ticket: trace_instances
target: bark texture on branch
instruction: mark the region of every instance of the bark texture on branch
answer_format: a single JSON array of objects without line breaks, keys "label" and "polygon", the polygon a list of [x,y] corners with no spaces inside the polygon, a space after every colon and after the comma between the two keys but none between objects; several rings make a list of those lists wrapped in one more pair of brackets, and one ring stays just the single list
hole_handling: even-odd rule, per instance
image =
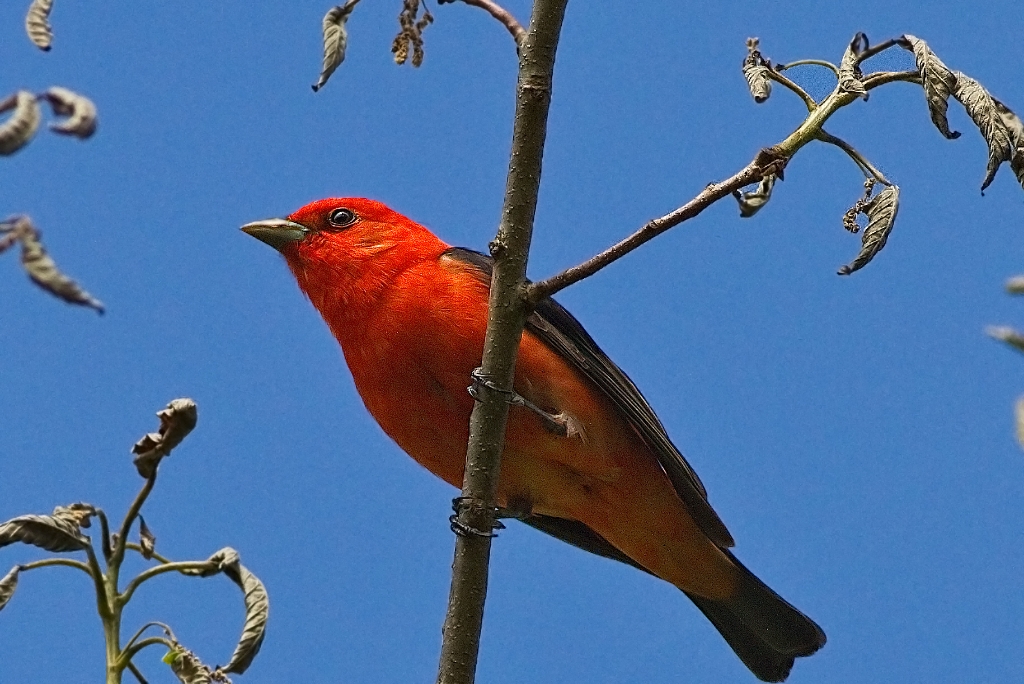
[{"label": "bark texture on branch", "polygon": [[[490,248],[495,261],[490,293],[489,318],[485,340],[481,375],[489,385],[511,390],[518,346],[527,310],[523,289],[539,188],[556,50],[567,0],[537,0],[534,5],[529,30],[521,46],[514,126],[505,198],[499,230]],[[500,392],[483,390],[472,412],[464,483],[453,528],[461,531],[456,538],[451,591],[445,623],[438,684],[470,684],[474,681],[486,591],[496,489],[509,406]]]}]

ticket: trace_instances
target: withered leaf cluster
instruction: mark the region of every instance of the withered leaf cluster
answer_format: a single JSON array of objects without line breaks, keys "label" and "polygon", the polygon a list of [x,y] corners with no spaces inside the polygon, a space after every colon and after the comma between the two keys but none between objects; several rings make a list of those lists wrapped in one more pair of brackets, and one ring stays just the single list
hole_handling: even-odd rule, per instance
[{"label": "withered leaf cluster", "polygon": [[53,0],[33,0],[28,10],[25,21],[26,31],[30,40],[43,51],[49,51],[52,46],[53,33],[48,20],[52,8]]},{"label": "withered leaf cluster", "polygon": [[49,123],[49,128],[56,133],[86,139],[92,136],[95,132],[97,124],[97,111],[93,102],[87,98],[66,88],[54,85],[39,97],[48,101],[56,115],[67,117],[62,121]]},{"label": "withered leaf cluster", "polygon": [[69,303],[93,308],[101,315],[104,311],[103,304],[83,289],[73,280],[61,272],[40,241],[41,235],[27,216],[16,216],[0,223],[0,254],[19,242],[22,248],[21,259],[22,265],[31,280],[42,289]]},{"label": "withered leaf cluster", "polygon": [[848,275],[866,266],[885,245],[893,227],[899,206],[899,187],[894,185],[886,186],[878,195],[870,196],[874,183],[868,180],[865,185],[866,189],[865,197],[858,201],[844,216],[844,225],[852,232],[857,232],[856,215],[861,214],[868,216],[868,225],[863,229],[861,250],[850,264],[842,266],[838,271],[838,275]]},{"label": "withered leaf cluster", "polygon": [[949,139],[956,139],[961,134],[950,130],[947,118],[948,99],[951,95],[962,104],[984,138],[989,148],[988,164],[981,188],[982,192],[991,184],[1000,165],[1008,161],[1018,181],[1024,188],[1024,124],[1018,116],[1005,105],[990,94],[980,83],[961,72],[953,72],[938,58],[925,41],[909,34],[903,34],[897,41],[900,46],[913,52],[922,83],[931,119],[941,133]]},{"label": "withered leaf cluster", "polygon": [[12,114],[0,126],[0,155],[7,156],[15,153],[27,144],[37,132],[42,116],[38,101],[43,100],[49,102],[55,115],[67,118],[61,121],[50,123],[50,129],[57,133],[87,139],[95,132],[97,124],[97,109],[91,100],[66,88],[55,86],[38,96],[23,90],[15,93],[0,101],[0,113],[13,110]]},{"label": "withered leaf cluster", "polygon": [[424,4],[422,17],[418,15],[421,5],[420,0],[403,0],[403,7],[398,17],[400,29],[393,42],[391,50],[396,64],[403,65],[409,59],[410,46],[412,50],[411,64],[415,67],[421,66],[424,56],[422,33],[429,24],[433,22],[433,17]]},{"label": "withered leaf cluster", "polygon": [[347,34],[346,23],[359,0],[349,0],[346,4],[333,7],[325,15],[322,22],[324,52],[322,69],[317,83],[312,85],[312,90],[316,92],[325,85],[333,73],[344,60],[347,47]]},{"label": "withered leaf cluster", "polygon": [[186,574],[207,577],[222,573],[229,577],[243,592],[246,611],[246,617],[241,636],[235,650],[228,663],[218,671],[241,674],[245,672],[261,648],[265,635],[269,612],[269,599],[264,585],[254,574],[241,564],[239,554],[232,548],[226,547],[214,553],[207,561],[208,569],[185,572]]},{"label": "withered leaf cluster", "polygon": [[132,451],[136,456],[133,462],[142,477],[148,478],[153,476],[160,461],[170,453],[194,428],[197,422],[197,406],[193,400],[186,398],[171,400],[167,406],[156,414],[160,420],[160,426],[157,432],[148,433],[133,446]]},{"label": "withered leaf cluster", "polygon": [[53,552],[66,552],[83,550],[89,546],[90,539],[81,533],[80,528],[88,526],[88,519],[93,513],[95,509],[86,504],[73,504],[68,507],[57,507],[52,515],[25,515],[17,517],[0,524],[0,547],[19,542],[31,545]]},{"label": "withered leaf cluster", "polygon": [[771,93],[771,81],[768,75],[769,65],[759,51],[759,41],[757,37],[747,38],[747,44],[748,53],[743,62],[742,71],[748,85],[749,90],[756,103],[760,104],[768,100]]}]

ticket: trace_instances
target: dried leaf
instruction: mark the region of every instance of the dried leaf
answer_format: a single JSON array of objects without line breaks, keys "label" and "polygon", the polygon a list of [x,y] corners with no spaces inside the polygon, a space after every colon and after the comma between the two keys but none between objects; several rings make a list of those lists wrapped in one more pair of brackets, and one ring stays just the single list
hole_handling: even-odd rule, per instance
[{"label": "dried leaf", "polygon": [[96,513],[95,507],[89,504],[80,502],[78,503],[73,503],[66,507],[60,506],[56,507],[52,514],[53,517],[67,522],[80,528],[87,528],[91,527],[91,519]]},{"label": "dried leaf", "polygon": [[756,103],[763,103],[769,98],[771,91],[771,81],[768,75],[769,69],[766,62],[758,49],[759,39],[751,37],[747,39],[748,54],[743,62],[742,71],[748,85],[749,90]]},{"label": "dried leaf", "polygon": [[979,83],[961,72],[955,72],[956,87],[952,95],[963,105],[985,139],[989,149],[989,155],[986,174],[981,187],[982,193],[991,183],[1002,162],[1012,160],[1017,152],[1017,146],[1010,131],[996,107],[994,99]]},{"label": "dried leaf", "polygon": [[144,558],[148,560],[152,558],[155,548],[156,537],[148,527],[144,519],[140,513],[139,517],[140,523],[140,543],[141,553]]},{"label": "dried leaf", "polygon": [[172,671],[182,684],[210,684],[214,681],[221,682],[231,682],[228,678],[218,671],[214,670],[202,663],[200,659],[192,652],[177,643],[174,649],[164,656],[163,661],[171,666]]},{"label": "dried leaf", "polygon": [[862,75],[859,66],[860,55],[868,48],[868,38],[863,32],[858,32],[854,37],[845,52],[839,67],[838,78],[839,91],[846,92],[862,97],[866,101],[869,95],[861,81]]},{"label": "dried leaf", "polygon": [[0,612],[5,607],[12,597],[17,587],[18,581],[18,575],[21,569],[21,566],[15,566],[11,571],[0,580]]},{"label": "dried leaf", "polygon": [[54,0],[33,0],[28,10],[25,21],[25,25],[28,36],[33,43],[43,51],[49,51],[51,48],[53,35],[48,19]]},{"label": "dried leaf", "polygon": [[940,132],[948,139],[960,138],[961,133],[950,130],[947,119],[948,99],[956,86],[956,76],[932,51],[926,42],[910,34],[904,34],[898,42],[903,47],[913,52],[920,75],[931,119]]},{"label": "dried leaf", "polygon": [[767,174],[759,183],[756,190],[748,192],[733,191],[733,195],[737,200],[739,204],[740,216],[744,218],[752,217],[770,200],[772,191],[776,178],[776,174]]},{"label": "dried leaf", "polygon": [[233,548],[225,547],[212,555],[206,562],[212,567],[201,570],[189,570],[182,573],[193,576],[209,577],[222,572],[243,590],[246,613],[246,617],[241,637],[229,662],[217,671],[241,674],[248,668],[260,649],[264,639],[269,613],[269,598],[263,583],[252,573],[240,563],[240,556]]},{"label": "dried leaf", "polygon": [[171,401],[166,408],[156,413],[161,424],[158,432],[147,434],[133,446],[132,453],[138,454],[133,461],[141,477],[151,477],[160,461],[170,453],[194,428],[197,422],[197,406],[193,400],[186,398],[180,398]]},{"label": "dried leaf", "polygon": [[1014,142],[1015,148],[1013,156],[1010,161],[1012,170],[1024,188],[1024,122],[1012,111],[997,99],[992,97],[995,107]]},{"label": "dried leaf", "polygon": [[225,567],[224,572],[243,590],[246,616],[241,637],[228,664],[222,668],[224,672],[241,674],[246,671],[261,648],[264,639],[269,613],[269,599],[264,584],[244,566],[238,565]]},{"label": "dried leaf", "polygon": [[4,112],[14,108],[13,114],[0,126],[0,155],[6,156],[15,153],[28,143],[37,131],[41,118],[41,111],[34,95],[27,91],[20,91],[0,102],[0,112]]},{"label": "dried leaf", "polygon": [[325,15],[322,21],[324,52],[322,71],[317,82],[312,85],[312,90],[316,92],[325,85],[332,74],[344,60],[347,44],[347,36],[346,23],[352,11],[359,0],[349,0],[346,4],[333,7]]},{"label": "dried leaf", "polygon": [[63,87],[55,86],[49,89],[41,96],[49,102],[55,114],[68,117],[63,121],[49,124],[50,129],[59,134],[75,136],[81,139],[89,138],[95,133],[97,125],[97,111],[93,102],[87,98]]},{"label": "dried leaf", "polygon": [[69,303],[91,307],[101,314],[105,311],[101,303],[84,290],[74,281],[62,273],[48,254],[40,241],[41,234],[32,224],[27,216],[16,216],[6,222],[8,229],[17,234],[22,246],[21,262],[30,279],[37,285],[48,292]]},{"label": "dried leaf", "polygon": [[1024,352],[1024,335],[1009,327],[1001,326],[991,326],[986,329],[986,333],[993,338],[1003,342],[1020,351]]},{"label": "dried leaf", "polygon": [[871,199],[863,208],[862,212],[868,216],[868,224],[862,234],[862,247],[859,253],[851,263],[842,267],[838,271],[838,275],[848,275],[864,267],[885,245],[893,227],[898,210],[899,187],[892,185],[886,187],[883,191]]},{"label": "dried leaf", "polygon": [[25,515],[10,520],[0,525],[0,547],[19,542],[36,546],[52,552],[83,551],[89,544],[89,538],[81,534],[78,526],[65,518],[41,515]]}]

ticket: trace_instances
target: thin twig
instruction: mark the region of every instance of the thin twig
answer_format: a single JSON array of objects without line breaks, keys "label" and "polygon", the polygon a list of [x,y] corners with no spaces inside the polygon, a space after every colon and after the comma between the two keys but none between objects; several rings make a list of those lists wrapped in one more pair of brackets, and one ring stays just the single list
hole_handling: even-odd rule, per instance
[{"label": "thin twig", "polygon": [[142,572],[126,585],[125,589],[116,599],[119,605],[126,605],[140,585],[156,576],[170,572],[184,572],[194,570],[200,571],[210,569],[216,569],[218,565],[205,561],[183,561],[171,563],[161,563]]},{"label": "thin twig", "polygon": [[707,207],[737,190],[761,179],[763,170],[756,160],[727,180],[709,185],[690,201],[670,213],[649,222],[625,239],[583,263],[568,269],[548,279],[532,283],[527,290],[527,298],[531,303],[535,303],[595,273],[665,231],[699,214]]},{"label": "thin twig", "polygon": [[162,645],[173,651],[175,647],[175,643],[166,637],[158,637],[154,636],[139,641],[131,647],[125,649],[118,660],[118,666],[122,668],[126,667],[137,653],[147,647],[157,645]]},{"label": "thin twig", "polygon": [[132,503],[123,521],[118,538],[112,553],[112,558],[111,565],[115,565],[119,566],[124,557],[124,553],[131,527],[139,513],[146,499],[154,487],[158,471],[154,469],[153,473],[146,481],[144,485]]},{"label": "thin twig", "polygon": [[96,508],[96,514],[100,521],[100,525],[102,538],[101,545],[102,552],[105,560],[109,563],[112,553],[110,542],[110,533],[108,520],[105,513],[102,509]]},{"label": "thin twig", "polygon": [[866,158],[850,144],[839,138],[826,132],[822,128],[816,137],[823,142],[834,145],[845,151],[858,166],[866,177],[872,177],[876,180],[887,186],[893,185],[879,170],[872,165],[870,161]]},{"label": "thin twig", "polygon": [[131,661],[127,665],[127,669],[133,674],[140,684],[148,684],[147,680],[144,677],[135,665]]},{"label": "thin twig", "polygon": [[858,65],[862,63],[866,60],[898,44],[897,39],[889,39],[867,49],[858,56],[856,63]]},{"label": "thin twig", "polygon": [[[501,391],[512,387],[517,352],[527,311],[522,292],[538,197],[556,51],[568,0],[535,0],[529,30],[521,46],[510,162],[499,230],[490,248],[495,260],[489,296],[489,314],[479,375]],[[471,413],[463,487],[453,528],[460,531],[456,538],[450,595],[443,631],[443,641],[437,681],[441,684],[470,684],[474,682],[487,585],[489,558],[501,454],[509,406],[498,391],[482,392]]]},{"label": "thin twig", "polygon": [[798,66],[811,65],[822,66],[828,68],[838,77],[838,67],[834,64],[825,60],[811,59],[804,59],[791,62],[785,64],[775,65],[774,69],[780,72]]},{"label": "thin twig", "polygon": [[899,81],[909,82],[921,85],[921,80],[920,73],[916,70],[898,72],[876,72],[869,75],[861,81],[867,91],[889,83]]},{"label": "thin twig", "polygon": [[486,11],[494,18],[504,25],[512,36],[518,46],[521,46],[526,36],[526,31],[511,13],[492,0],[462,0],[465,4],[478,7]]},{"label": "thin twig", "polygon": [[[133,542],[126,542],[125,547],[126,549],[134,551],[141,555],[144,553],[142,548],[140,545]],[[174,562],[169,559],[159,554],[154,551],[149,554],[151,559],[155,560],[161,563],[169,563]]]},{"label": "thin twig", "polygon": [[791,90],[801,98],[810,112],[817,108],[818,104],[803,88],[779,72],[774,69],[769,68],[767,72],[770,78]]},{"label": "thin twig", "polygon": [[24,571],[51,566],[64,566],[79,569],[92,577],[92,573],[87,564],[77,560],[66,558],[50,558],[19,565],[20,571]]}]

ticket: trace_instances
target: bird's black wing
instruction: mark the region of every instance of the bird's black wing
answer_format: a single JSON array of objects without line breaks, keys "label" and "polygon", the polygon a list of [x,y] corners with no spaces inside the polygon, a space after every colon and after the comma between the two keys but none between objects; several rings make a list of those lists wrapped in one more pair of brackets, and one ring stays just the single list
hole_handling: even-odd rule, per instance
[{"label": "bird's black wing", "polygon": [[[583,327],[566,309],[550,298],[544,298],[526,320],[525,328],[568,361],[604,393],[655,454],[677,493],[703,532],[721,548],[734,546],[733,538],[708,501],[706,490],[691,467],[669,438],[664,427],[640,391],[624,372],[603,352]],[[603,545],[590,540],[573,525],[561,530],[556,523],[547,521],[533,526],[577,546],[597,554],[626,562],[621,556],[609,553],[610,544],[594,532],[587,528]],[[451,248],[443,255],[473,265],[489,285],[494,262],[488,256],[468,249]]]}]

